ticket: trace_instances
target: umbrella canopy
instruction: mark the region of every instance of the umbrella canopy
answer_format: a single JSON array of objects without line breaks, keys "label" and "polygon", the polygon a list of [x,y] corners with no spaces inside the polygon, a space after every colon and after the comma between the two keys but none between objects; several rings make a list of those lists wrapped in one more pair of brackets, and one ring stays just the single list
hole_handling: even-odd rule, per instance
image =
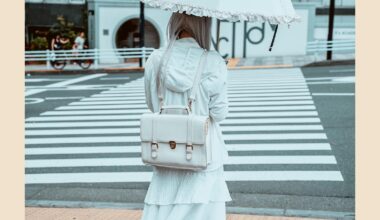
[{"label": "umbrella canopy", "polygon": [[169,11],[189,14],[199,16],[213,17],[222,20],[227,20],[233,22],[239,21],[260,22],[268,22],[272,24],[288,24],[301,19],[295,12],[291,0],[140,0],[143,2],[152,7],[160,8]]}]

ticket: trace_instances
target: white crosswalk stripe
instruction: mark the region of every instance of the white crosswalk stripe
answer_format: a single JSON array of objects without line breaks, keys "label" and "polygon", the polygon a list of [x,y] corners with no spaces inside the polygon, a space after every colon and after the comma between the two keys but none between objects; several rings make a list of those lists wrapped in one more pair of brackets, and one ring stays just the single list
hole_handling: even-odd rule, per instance
[{"label": "white crosswalk stripe", "polygon": [[[300,69],[284,69],[282,73],[273,73],[252,70],[230,71],[228,78],[229,113],[226,119],[220,124],[230,157],[225,166],[230,168],[224,172],[228,181],[344,181],[320,120],[305,80]],[[25,165],[26,171],[25,184],[81,183],[118,183],[149,182],[152,174],[151,169],[143,164],[140,157],[139,119],[142,113],[149,112],[146,105],[144,90],[144,79],[140,78],[125,84],[114,86],[110,89],[57,108],[43,113],[36,117],[30,117],[25,120]],[[128,172],[111,172],[113,167],[139,167],[145,171],[138,172],[132,169]],[[270,166],[281,166],[276,170],[265,168]],[[70,173],[61,169],[73,169]],[[259,167],[252,170],[249,166]],[[107,168],[106,172],[99,168]]]}]

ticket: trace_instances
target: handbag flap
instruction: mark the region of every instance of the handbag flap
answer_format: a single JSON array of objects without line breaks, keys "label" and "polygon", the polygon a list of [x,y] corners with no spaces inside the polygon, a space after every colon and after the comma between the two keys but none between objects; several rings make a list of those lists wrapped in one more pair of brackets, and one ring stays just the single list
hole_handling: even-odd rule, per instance
[{"label": "handbag flap", "polygon": [[[153,139],[158,142],[164,142],[175,141],[178,143],[187,143],[187,138],[188,133],[192,134],[189,140],[194,144],[202,145],[205,144],[207,133],[208,126],[207,124],[209,120],[208,116],[202,116],[194,115],[189,119],[189,115],[178,115],[151,113],[147,113],[142,115],[140,122],[140,135],[141,141],[152,141]],[[191,120],[191,124],[190,129],[192,129],[192,132],[188,132],[188,120]],[[154,137],[153,134],[153,125],[154,127]]]}]

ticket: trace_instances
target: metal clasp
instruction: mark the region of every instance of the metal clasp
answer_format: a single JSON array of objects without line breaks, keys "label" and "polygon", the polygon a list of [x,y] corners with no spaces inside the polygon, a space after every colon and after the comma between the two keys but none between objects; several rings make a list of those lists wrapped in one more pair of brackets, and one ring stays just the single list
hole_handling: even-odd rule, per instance
[{"label": "metal clasp", "polygon": [[193,145],[186,145],[186,158],[187,160],[191,160],[192,158]]},{"label": "metal clasp", "polygon": [[159,147],[157,143],[152,143],[151,146],[151,156],[153,159],[157,158],[157,151]]},{"label": "metal clasp", "polygon": [[171,149],[175,149],[176,147],[176,142],[174,141],[169,141],[169,144]]}]

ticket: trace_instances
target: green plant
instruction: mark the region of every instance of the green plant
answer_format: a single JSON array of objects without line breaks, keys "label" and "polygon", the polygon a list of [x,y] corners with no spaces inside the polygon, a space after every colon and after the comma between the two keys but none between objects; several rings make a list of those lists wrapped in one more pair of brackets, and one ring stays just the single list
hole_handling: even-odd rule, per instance
[{"label": "green plant", "polygon": [[48,49],[48,39],[47,41],[46,37],[37,37],[33,39],[30,44],[30,49],[33,50],[44,50]]},{"label": "green plant", "polygon": [[58,16],[57,18],[57,22],[51,27],[49,32],[52,37],[52,38],[58,34],[63,38],[69,39],[70,41],[62,47],[65,49],[71,49],[72,47],[73,42],[76,36],[76,34],[74,30],[74,23],[72,22],[67,21],[63,16]]}]

